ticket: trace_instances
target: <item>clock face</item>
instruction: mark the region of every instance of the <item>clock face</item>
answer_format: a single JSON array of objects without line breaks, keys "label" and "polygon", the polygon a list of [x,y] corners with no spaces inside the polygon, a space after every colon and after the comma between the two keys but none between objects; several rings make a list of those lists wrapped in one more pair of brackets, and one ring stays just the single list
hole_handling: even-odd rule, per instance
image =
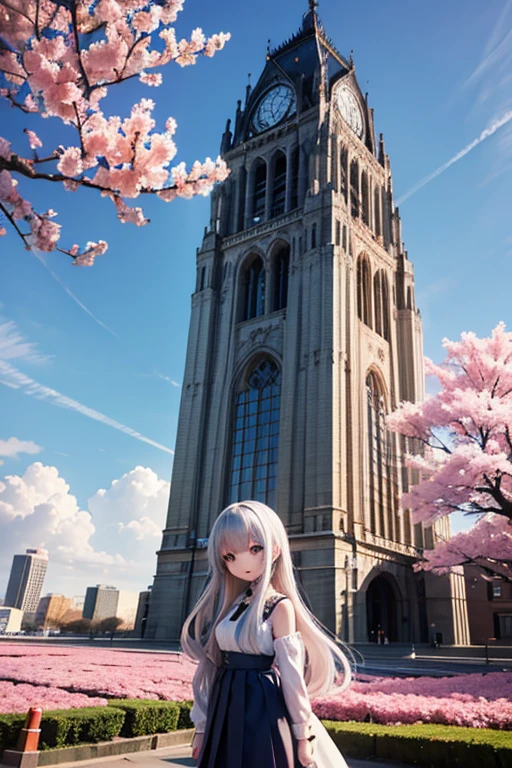
[{"label": "clock face", "polygon": [[295,95],[293,89],[289,86],[285,84],[279,84],[265,94],[258,104],[254,113],[252,121],[254,132],[259,133],[272,127],[291,114],[295,111]]},{"label": "clock face", "polygon": [[347,86],[342,86],[337,89],[335,96],[337,106],[344,120],[359,138],[362,139],[364,135],[364,123],[362,113],[357,99],[352,90]]}]

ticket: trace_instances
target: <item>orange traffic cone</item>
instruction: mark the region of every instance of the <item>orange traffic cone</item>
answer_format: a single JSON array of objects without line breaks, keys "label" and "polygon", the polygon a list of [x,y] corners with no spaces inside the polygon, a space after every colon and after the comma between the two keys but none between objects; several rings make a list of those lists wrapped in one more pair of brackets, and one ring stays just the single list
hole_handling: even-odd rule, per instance
[{"label": "orange traffic cone", "polygon": [[21,730],[19,736],[16,750],[5,750],[2,756],[2,765],[7,766],[14,766],[17,768],[36,768],[39,754],[38,749],[39,738],[41,731],[40,727],[42,715],[42,707],[34,707],[29,709],[24,726]]}]

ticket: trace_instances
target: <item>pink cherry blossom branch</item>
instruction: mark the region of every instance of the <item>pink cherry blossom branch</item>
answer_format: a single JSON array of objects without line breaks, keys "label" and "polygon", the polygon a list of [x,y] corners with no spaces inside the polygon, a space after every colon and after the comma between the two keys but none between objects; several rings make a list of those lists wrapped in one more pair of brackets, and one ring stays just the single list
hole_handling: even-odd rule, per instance
[{"label": "pink cherry blossom branch", "polygon": [[[79,147],[60,147],[44,157],[24,158],[12,152],[8,141],[0,136],[0,200],[10,223],[22,218],[30,224],[30,233],[23,235],[25,244],[46,251],[58,250],[73,257],[75,264],[92,264],[91,252],[97,255],[107,248],[101,243],[90,243],[82,254],[77,245],[68,250],[57,248],[61,227],[50,220],[55,213],[37,214],[19,192],[13,173],[31,181],[42,180],[60,183],[70,192],[82,187],[96,190],[114,201],[120,221],[142,226],[148,223],[140,208],[129,208],[123,199],[145,194],[156,195],[168,202],[178,197],[190,198],[197,194],[207,194],[216,183],[226,178],[228,170],[223,160],[196,162],[188,172],[183,164],[168,169],[176,151],[172,137],[177,127],[170,117],[164,134],[154,133],[153,102],[145,99],[133,107],[129,118],[112,117],[107,120],[98,106],[110,87],[137,76],[149,86],[161,85],[162,74],[149,74],[147,70],[173,61],[181,66],[193,65],[200,54],[210,57],[223,48],[230,35],[221,33],[207,39],[199,28],[194,30],[190,39],[177,42],[172,25],[182,8],[183,0],[152,0],[140,5],[119,0],[110,0],[91,6],[84,0],[77,0],[68,5],[46,0],[43,5],[39,0],[0,0],[0,32],[5,43],[0,53],[0,93],[9,103],[27,113],[41,112],[44,117],[57,117],[77,130]],[[153,34],[157,31],[164,42],[164,52],[150,49]],[[52,161],[57,163],[56,172],[40,172],[34,167]],[[31,91],[22,103],[16,98],[25,83]],[[33,150],[42,144],[33,132],[28,132]],[[91,32],[104,32],[104,38],[91,40]],[[89,169],[96,169],[92,177],[85,174]]]}]

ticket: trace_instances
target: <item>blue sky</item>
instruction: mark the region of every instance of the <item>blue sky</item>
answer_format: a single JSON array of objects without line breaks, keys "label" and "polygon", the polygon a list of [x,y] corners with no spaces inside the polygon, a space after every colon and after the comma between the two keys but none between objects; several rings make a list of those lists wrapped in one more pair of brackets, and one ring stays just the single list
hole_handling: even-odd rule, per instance
[{"label": "blue sky", "polygon": [[[42,448],[37,454],[4,450],[2,473],[11,477],[0,499],[31,513],[38,504],[40,531],[58,548],[60,526],[68,519],[68,540],[52,558],[45,588],[83,595],[86,585],[105,580],[135,590],[151,584],[170,480],[192,293],[195,281],[195,253],[209,216],[209,200],[142,203],[152,223],[143,229],[118,223],[111,203],[82,191],[72,194],[46,184],[22,184],[21,189],[38,210],[55,209],[63,226],[62,245],[105,239],[110,248],[92,269],[74,269],[62,254],[44,255],[45,266],[10,232],[1,241],[0,319],[7,348],[20,354],[9,362],[30,379],[77,402],[76,407],[59,408],[39,389],[0,387],[0,446],[12,436]],[[510,326],[510,287],[512,279],[512,120],[493,132],[493,126],[512,111],[512,0],[415,3],[393,0],[388,3],[323,0],[318,10],[328,34],[345,56],[353,49],[358,80],[375,110],[376,132],[383,132],[393,172],[395,198],[401,200],[404,241],[415,267],[417,300],[423,316],[426,355],[440,361],[442,337],[456,338],[465,329],[485,336],[502,319]],[[170,114],[177,119],[178,161],[216,157],[227,117],[234,117],[237,99],[243,99],[249,71],[254,84],[265,63],[267,39],[275,46],[298,29],[307,2],[281,0],[278,6],[269,0],[248,7],[232,0],[217,4],[188,0],[177,24],[178,38],[200,25],[207,34],[229,30],[233,38],[219,55],[189,68],[168,67],[159,90],[132,83],[113,90],[105,104],[108,113],[125,115],[142,95],[156,100],[155,114],[161,130]],[[15,113],[2,102],[0,109],[1,131],[21,153],[27,147],[22,127],[35,129],[47,149],[73,139],[70,131],[57,123]],[[14,552],[33,544],[27,537],[39,535],[27,518],[25,527],[6,525],[0,567],[1,596]],[[158,445],[154,445],[83,413],[88,407]],[[460,159],[408,197],[411,190],[460,154]],[[24,473],[36,461],[44,465],[24,479]],[[95,531],[81,510],[90,510]],[[487,128],[490,135],[474,145]]]}]

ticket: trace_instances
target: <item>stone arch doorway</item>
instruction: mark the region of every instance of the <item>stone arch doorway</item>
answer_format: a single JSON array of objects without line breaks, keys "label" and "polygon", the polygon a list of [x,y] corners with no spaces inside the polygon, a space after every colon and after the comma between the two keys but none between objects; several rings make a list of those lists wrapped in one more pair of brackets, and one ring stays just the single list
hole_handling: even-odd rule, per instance
[{"label": "stone arch doorway", "polygon": [[390,643],[398,641],[397,600],[391,579],[384,575],[377,575],[367,588],[366,597],[366,605],[368,640],[372,642],[383,642],[386,637]]}]

